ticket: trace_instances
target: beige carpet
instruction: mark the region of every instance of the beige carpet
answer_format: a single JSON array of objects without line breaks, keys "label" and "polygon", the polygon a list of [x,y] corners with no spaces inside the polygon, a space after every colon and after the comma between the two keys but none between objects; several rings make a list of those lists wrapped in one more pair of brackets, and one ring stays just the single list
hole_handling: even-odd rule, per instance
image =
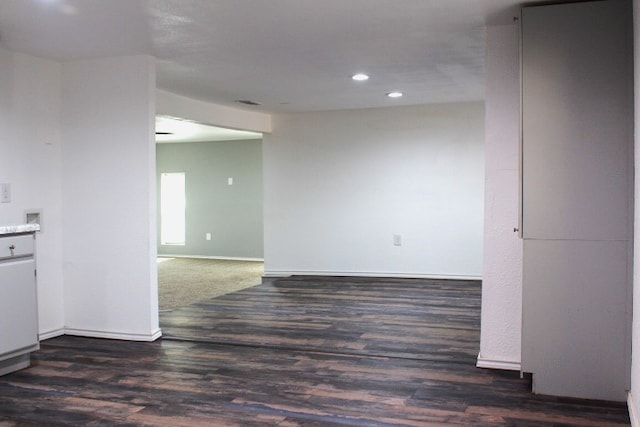
[{"label": "beige carpet", "polygon": [[174,309],[236,291],[260,284],[262,280],[264,266],[263,262],[226,260],[219,260],[184,258],[158,258],[159,306],[161,311]]}]

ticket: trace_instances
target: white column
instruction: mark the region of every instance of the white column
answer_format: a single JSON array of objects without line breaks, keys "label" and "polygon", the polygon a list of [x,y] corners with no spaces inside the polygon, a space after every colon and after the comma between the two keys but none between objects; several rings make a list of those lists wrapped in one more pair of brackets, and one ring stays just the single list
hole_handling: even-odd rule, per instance
[{"label": "white column", "polygon": [[69,62],[63,65],[63,125],[63,203],[65,332],[69,334],[138,340],[153,340],[161,334],[158,325],[156,246],[155,160],[154,124],[155,108],[155,66],[153,57],[133,56]]},{"label": "white column", "polygon": [[487,51],[486,56],[487,78],[486,85],[485,200],[484,250],[480,354],[477,363],[478,367],[519,370],[521,359],[522,270],[522,241],[513,229],[518,226],[519,184],[519,30],[517,24],[487,27]]}]

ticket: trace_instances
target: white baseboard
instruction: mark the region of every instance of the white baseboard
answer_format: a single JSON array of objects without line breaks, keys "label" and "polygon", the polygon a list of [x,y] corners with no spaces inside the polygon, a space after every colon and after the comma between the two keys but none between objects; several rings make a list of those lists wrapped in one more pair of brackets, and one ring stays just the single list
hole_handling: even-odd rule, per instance
[{"label": "white baseboard", "polygon": [[264,262],[264,258],[256,258],[236,257],[214,256],[189,255],[180,255],[162,254],[158,254],[158,258],[185,258],[204,259],[223,260],[246,261]]},{"label": "white baseboard", "polygon": [[481,368],[502,370],[521,371],[521,362],[506,361],[489,359],[483,358],[479,355],[477,359],[476,367]]},{"label": "white baseboard", "polygon": [[305,270],[276,270],[270,269],[264,271],[264,277],[286,277],[299,275],[306,276],[335,276],[358,277],[402,278],[434,279],[457,280],[481,280],[482,276],[468,275],[455,275],[441,274],[419,273],[376,272],[348,271]]},{"label": "white baseboard", "polygon": [[151,342],[161,337],[162,333],[159,328],[149,334],[122,333],[116,332],[110,332],[89,330],[69,328],[64,328],[64,334],[67,335],[97,338],[112,339],[118,340]]},{"label": "white baseboard", "polygon": [[637,407],[634,400],[631,390],[628,394],[627,401],[629,415],[632,427],[640,427],[640,419],[637,417],[640,415],[636,410]]},{"label": "white baseboard", "polygon": [[65,332],[64,328],[61,328],[53,330],[42,333],[39,334],[39,341],[43,341],[49,339],[64,335],[66,333]]}]

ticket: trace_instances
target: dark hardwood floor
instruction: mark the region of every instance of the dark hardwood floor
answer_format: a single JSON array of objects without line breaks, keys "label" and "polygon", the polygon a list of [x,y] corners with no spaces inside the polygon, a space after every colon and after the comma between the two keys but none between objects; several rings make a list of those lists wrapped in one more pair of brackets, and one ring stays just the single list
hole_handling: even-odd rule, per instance
[{"label": "dark hardwood floor", "polygon": [[42,349],[33,355],[33,367],[0,378],[0,426],[40,425],[257,426],[439,426],[443,425],[492,426],[627,426],[629,421],[625,404],[537,396],[530,393],[528,380],[519,378],[519,373],[479,369],[474,366],[479,337],[480,282],[469,281],[409,280],[299,277],[282,279],[161,315],[164,338],[153,343],[125,342],[62,336],[42,343]]},{"label": "dark hardwood floor", "polygon": [[415,280],[399,279],[303,277],[294,277],[278,280],[220,298],[192,305],[185,309],[161,314],[161,324],[164,337],[229,344],[250,345],[364,355],[375,355],[425,360],[447,360],[474,365],[479,349],[480,307],[481,290],[479,281]]}]

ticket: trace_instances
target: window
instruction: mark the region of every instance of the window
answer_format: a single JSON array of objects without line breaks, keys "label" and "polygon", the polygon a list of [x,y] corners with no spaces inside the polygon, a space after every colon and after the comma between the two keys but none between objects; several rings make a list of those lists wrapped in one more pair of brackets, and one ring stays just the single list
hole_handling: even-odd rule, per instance
[{"label": "window", "polygon": [[160,198],[161,202],[160,211],[161,233],[161,245],[185,245],[185,214],[186,208],[185,185],[185,173],[161,173]]}]

